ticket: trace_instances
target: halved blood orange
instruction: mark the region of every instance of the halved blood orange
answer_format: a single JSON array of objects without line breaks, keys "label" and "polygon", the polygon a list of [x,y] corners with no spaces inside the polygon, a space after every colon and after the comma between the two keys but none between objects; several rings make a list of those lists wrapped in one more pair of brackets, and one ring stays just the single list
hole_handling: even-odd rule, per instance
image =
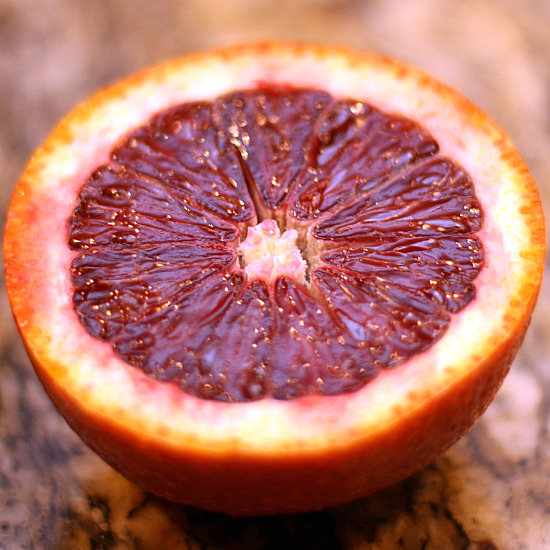
[{"label": "halved blood orange", "polygon": [[42,384],[67,422],[94,451],[130,479],[169,499],[231,514],[262,514],[312,510],[344,502],[381,489],[422,468],[461,436],[487,407],[505,375],[526,331],[540,285],[545,247],[541,206],[535,186],[516,149],[490,119],[458,94],[419,71],[380,57],[329,47],[280,44],[265,44],[224,49],[166,63],[99,93],[68,115],[33,157],[16,188],[9,212],[5,238],[7,285],[15,319]]}]

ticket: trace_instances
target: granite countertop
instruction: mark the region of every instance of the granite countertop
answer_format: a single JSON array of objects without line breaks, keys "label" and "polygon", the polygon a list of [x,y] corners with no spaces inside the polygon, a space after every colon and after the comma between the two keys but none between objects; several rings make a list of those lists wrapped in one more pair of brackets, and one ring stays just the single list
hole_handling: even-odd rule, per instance
[{"label": "granite countertop", "polygon": [[[550,281],[547,273],[527,338],[502,388],[484,416],[462,440],[422,472],[377,495],[317,513],[253,519],[234,519],[166,502],[144,492],[117,474],[85,447],[54,410],[33,373],[11,318],[3,283],[0,298],[0,550],[23,549],[87,550],[128,549],[276,549],[290,546],[315,549],[534,550],[550,548]],[[467,0],[370,1],[348,0],[280,0],[274,3],[251,0],[184,2],[180,0],[126,2],[122,0],[3,0],[0,4],[0,223],[4,225],[8,201],[13,187],[28,158],[63,114],[95,89],[144,66],[166,58],[222,44],[272,38],[336,43],[390,55],[428,70],[463,93],[488,112],[513,137],[537,181],[547,210],[550,202],[550,4],[545,0]]]}]

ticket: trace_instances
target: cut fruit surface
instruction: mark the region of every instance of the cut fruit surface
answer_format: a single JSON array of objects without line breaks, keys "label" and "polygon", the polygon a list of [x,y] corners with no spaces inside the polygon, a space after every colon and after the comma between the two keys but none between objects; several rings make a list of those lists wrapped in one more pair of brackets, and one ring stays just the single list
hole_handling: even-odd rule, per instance
[{"label": "cut fruit surface", "polygon": [[69,425],[107,462],[147,489],[173,500],[231,514],[261,514],[312,510],[351,500],[388,486],[423,467],[460,437],[487,407],[505,375],[526,331],[540,285],[545,248],[543,220],[537,190],[520,156],[503,132],[467,100],[423,73],[377,56],[320,46],[262,44],[215,51],[167,63],[98,93],[68,116],[32,158],[13,195],[5,236],[7,286],[14,316],[40,380]]},{"label": "cut fruit surface", "polygon": [[[257,89],[233,92],[211,101],[191,102],[167,109],[128,135],[111,151],[109,161],[96,169],[83,185],[69,227],[69,243],[78,254],[72,264],[73,301],[81,320],[92,335],[107,340],[121,357],[157,380],[176,382],[182,390],[204,398],[235,401],[265,398],[292,399],[312,394],[325,395],[357,390],[383,369],[392,368],[434,344],[446,331],[450,314],[461,310],[475,295],[474,280],[483,264],[483,246],[477,236],[483,218],[472,180],[456,162],[440,155],[436,140],[416,122],[402,116],[388,114],[357,100],[339,100],[319,90],[261,86]],[[267,299],[258,299],[262,321],[239,306],[250,282],[260,278],[267,286]],[[445,252],[434,265],[428,247],[403,245],[403,241],[426,239]],[[224,345],[219,335],[235,332],[236,315],[243,315],[237,347]],[[182,242],[200,245],[172,258],[163,249],[166,240],[178,248]],[[232,249],[237,248],[245,272],[234,262],[218,263],[225,243],[226,259],[235,259]],[[377,274],[361,268],[374,260],[373,244],[377,244]],[[379,253],[387,247],[399,248],[400,256]],[[299,299],[291,281],[278,285],[283,276],[300,285]],[[151,263],[135,262],[145,252]],[[278,223],[292,227],[281,234]],[[305,257],[298,246],[299,231]],[[234,363],[236,352],[244,361]],[[209,267],[208,248],[213,248]],[[246,332],[258,335],[248,340]]]}]

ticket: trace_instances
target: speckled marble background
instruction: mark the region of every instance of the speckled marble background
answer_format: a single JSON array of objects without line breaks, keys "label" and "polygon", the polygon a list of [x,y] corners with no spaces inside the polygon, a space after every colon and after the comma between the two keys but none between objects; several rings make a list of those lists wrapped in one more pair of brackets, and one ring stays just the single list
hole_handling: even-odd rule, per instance
[{"label": "speckled marble background", "polygon": [[[85,448],[55,412],[34,375],[15,330],[2,284],[0,299],[0,549],[93,550],[130,549],[287,549],[532,550],[550,547],[550,281],[548,273],[526,342],[494,403],[467,436],[427,469],[381,494],[318,513],[268,518],[233,519],[169,503],[145,493],[119,476]],[[547,212],[550,202],[550,3],[546,0],[422,0],[405,2],[398,0],[239,0],[194,2],[181,0],[0,0],[0,221],[3,227],[11,190],[33,149],[41,142],[61,116],[92,91],[139,68],[167,58],[223,44],[271,38],[334,43],[380,52],[426,69],[458,89],[493,116],[511,135],[537,179]]]}]

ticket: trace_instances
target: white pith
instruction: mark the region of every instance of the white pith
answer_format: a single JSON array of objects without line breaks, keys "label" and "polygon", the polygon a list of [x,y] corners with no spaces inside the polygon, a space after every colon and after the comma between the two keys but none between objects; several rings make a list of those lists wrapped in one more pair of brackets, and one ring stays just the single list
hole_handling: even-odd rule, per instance
[{"label": "white pith", "polygon": [[272,281],[281,276],[289,276],[295,278],[300,284],[305,282],[307,263],[303,258],[297,244],[298,232],[294,229],[290,229],[281,234],[278,224],[275,220],[268,218],[257,225],[248,227],[246,238],[239,244],[238,251],[242,256],[247,274],[249,279],[260,278],[266,281]]}]

